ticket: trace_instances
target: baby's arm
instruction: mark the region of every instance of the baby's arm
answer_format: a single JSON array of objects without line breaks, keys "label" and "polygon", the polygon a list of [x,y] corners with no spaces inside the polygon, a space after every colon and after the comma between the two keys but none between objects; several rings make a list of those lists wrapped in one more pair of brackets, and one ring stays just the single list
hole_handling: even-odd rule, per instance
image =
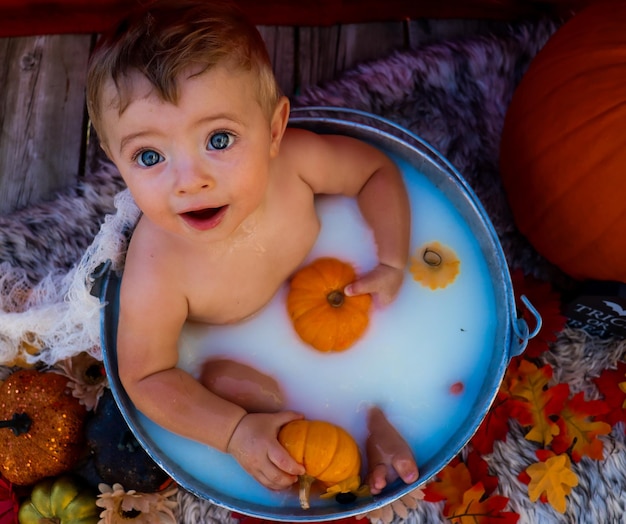
[{"label": "baby's arm", "polygon": [[296,463],[276,439],[281,425],[301,416],[292,412],[248,414],[243,408],[212,393],[186,372],[176,367],[178,360],[177,343],[181,328],[187,316],[186,300],[173,288],[174,277],[156,279],[143,269],[140,273],[128,258],[121,292],[118,337],[119,375],[130,398],[143,413],[158,424],[178,434],[231,454],[257,480],[270,489],[283,489],[293,484],[304,471],[302,466]]},{"label": "baby's arm", "polygon": [[295,151],[298,164],[297,170],[305,182],[309,184],[315,193],[338,194],[356,197],[363,216],[373,233],[377,248],[379,263],[370,273],[361,276],[345,290],[348,295],[371,293],[381,305],[390,303],[398,292],[402,283],[409,253],[410,219],[410,209],[408,197],[401,174],[393,161],[380,150],[363,142],[350,137],[337,135],[319,135],[305,131],[289,129],[282,146],[291,149],[289,156]]}]

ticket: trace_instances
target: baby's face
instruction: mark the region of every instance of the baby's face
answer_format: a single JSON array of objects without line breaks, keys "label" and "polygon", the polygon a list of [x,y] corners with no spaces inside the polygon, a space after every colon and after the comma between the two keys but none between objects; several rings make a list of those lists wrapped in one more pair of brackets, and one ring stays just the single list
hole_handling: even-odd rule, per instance
[{"label": "baby's face", "polygon": [[253,73],[231,69],[224,65],[219,65],[199,75],[183,75],[179,83],[179,99],[176,105],[161,100],[146,79],[137,72],[132,79],[132,99],[127,108],[120,115],[116,88],[112,82],[105,89],[103,101],[103,143],[108,154],[120,171],[136,202],[148,219],[167,231],[194,239],[222,240],[235,231],[263,202],[268,183],[270,161],[277,152],[277,147],[273,147],[270,124],[259,103],[255,90],[257,84]]}]

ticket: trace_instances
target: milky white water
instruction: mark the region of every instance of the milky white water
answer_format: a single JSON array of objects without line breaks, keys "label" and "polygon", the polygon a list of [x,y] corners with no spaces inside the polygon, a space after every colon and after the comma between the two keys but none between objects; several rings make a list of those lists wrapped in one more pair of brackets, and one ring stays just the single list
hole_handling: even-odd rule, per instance
[{"label": "milky white water", "polygon": [[[458,429],[479,395],[493,351],[497,320],[494,295],[484,256],[466,224],[452,205],[430,181],[408,164],[397,160],[404,174],[411,201],[412,217],[411,254],[426,242],[438,241],[454,250],[461,261],[460,273],[452,285],[433,291],[414,281],[408,269],[398,300],[385,309],[374,309],[366,335],[351,348],[341,353],[321,353],[302,343],[293,330],[285,309],[286,286],[282,288],[268,306],[253,318],[236,326],[212,327],[187,326],[181,335],[179,366],[197,376],[202,362],[208,357],[223,356],[244,362],[277,379],[286,393],[289,408],[303,412],[307,418],[331,421],[346,428],[362,446],[366,436],[366,411],[368,405],[378,404],[413,448],[418,464],[432,458]],[[264,488],[244,472],[230,456],[167,432],[141,416],[142,424],[164,454],[210,489],[238,499],[272,507],[299,505],[293,492],[276,493]],[[376,262],[373,239],[353,200],[340,197],[323,197],[318,204],[323,227],[318,242],[306,262],[322,256],[332,256],[354,263],[358,273],[372,268]],[[459,382],[464,385],[461,393],[451,391],[451,386]],[[313,505],[335,503],[312,500]]]}]

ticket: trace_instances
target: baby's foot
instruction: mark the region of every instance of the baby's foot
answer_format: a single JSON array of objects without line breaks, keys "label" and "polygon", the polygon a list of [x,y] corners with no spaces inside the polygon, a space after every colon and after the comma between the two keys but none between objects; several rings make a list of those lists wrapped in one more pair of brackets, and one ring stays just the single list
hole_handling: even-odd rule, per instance
[{"label": "baby's foot", "polygon": [[409,445],[389,422],[381,410],[373,406],[368,413],[368,429],[369,433],[366,445],[369,472],[367,476],[371,494],[378,494],[391,482],[399,477],[407,484],[414,482],[418,477],[418,468]]},{"label": "baby's foot", "polygon": [[250,413],[270,413],[283,411],[285,402],[284,395],[276,380],[247,365],[228,359],[216,359],[206,361],[203,366],[199,381],[209,390],[220,397],[241,406]]}]

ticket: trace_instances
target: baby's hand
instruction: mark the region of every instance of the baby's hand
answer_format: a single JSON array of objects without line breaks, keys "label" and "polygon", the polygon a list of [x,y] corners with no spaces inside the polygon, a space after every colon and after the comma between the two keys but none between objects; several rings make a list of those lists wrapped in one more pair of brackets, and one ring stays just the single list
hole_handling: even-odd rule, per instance
[{"label": "baby's hand", "polygon": [[297,481],[297,476],[305,473],[304,467],[296,462],[278,441],[277,436],[281,427],[290,421],[302,418],[302,415],[289,411],[277,413],[253,413],[245,415],[239,423],[231,437],[227,451],[239,462],[241,466],[259,482],[269,489],[278,490],[287,488]]},{"label": "baby's hand", "polygon": [[371,271],[362,276],[344,288],[344,293],[348,296],[360,295],[370,293],[374,298],[379,306],[384,306],[390,304],[396,297],[400,289],[404,276],[404,269],[397,268],[380,263]]}]

